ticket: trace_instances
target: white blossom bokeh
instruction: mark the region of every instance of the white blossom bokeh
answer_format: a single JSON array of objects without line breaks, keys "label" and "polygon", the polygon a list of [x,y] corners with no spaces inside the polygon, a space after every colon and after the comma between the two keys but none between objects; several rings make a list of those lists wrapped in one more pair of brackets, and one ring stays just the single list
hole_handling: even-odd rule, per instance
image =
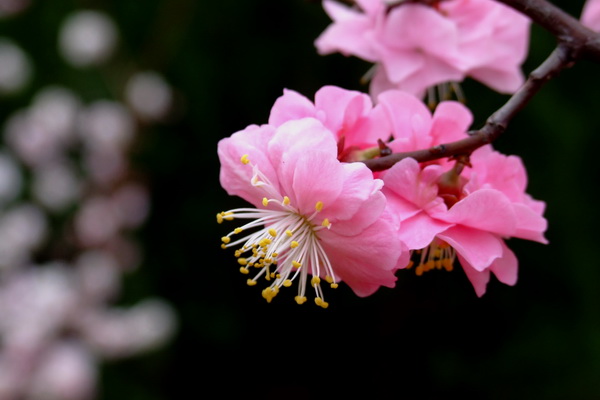
[{"label": "white blossom bokeh", "polygon": [[[102,95],[58,81],[33,87],[29,98],[6,113],[0,130],[0,400],[92,400],[98,397],[101,364],[105,361],[133,357],[160,347],[172,338],[178,325],[176,311],[168,301],[156,296],[141,298],[134,304],[118,305],[125,275],[143,270],[144,250],[135,233],[143,229],[151,209],[150,194],[130,160],[132,145],[143,138],[144,129],[166,117],[170,111],[172,89],[160,72],[142,68],[138,71],[126,71],[113,91]],[[119,45],[119,26],[107,12],[89,9],[75,9],[64,17],[56,36],[56,61],[63,61],[71,68],[84,70],[110,64]],[[0,95],[7,96],[22,92],[30,85],[35,67],[24,48],[8,37],[0,37]],[[0,0],[0,18],[15,20],[32,5],[28,1]]]}]

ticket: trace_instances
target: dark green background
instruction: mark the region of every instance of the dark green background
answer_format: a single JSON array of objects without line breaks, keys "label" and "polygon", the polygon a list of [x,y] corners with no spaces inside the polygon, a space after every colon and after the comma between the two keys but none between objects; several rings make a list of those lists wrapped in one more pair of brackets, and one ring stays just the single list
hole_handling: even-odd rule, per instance
[{"label": "dark green background", "polygon": [[[217,141],[250,124],[266,122],[272,102],[288,87],[311,97],[322,85],[333,84],[352,89],[367,90],[358,81],[369,65],[359,60],[338,55],[318,56],[312,42],[330,22],[318,2],[297,0],[201,0],[125,0],[79,1],[54,0],[37,2],[24,15],[0,23],[0,34],[14,38],[33,57],[37,75],[25,94],[2,101],[2,116],[28,102],[36,89],[51,83],[66,85],[90,101],[101,96],[119,98],[113,77],[128,69],[158,69],[180,93],[178,118],[149,128],[134,155],[135,166],[147,175],[153,209],[146,226],[138,233],[144,247],[144,262],[137,272],[126,277],[120,304],[132,303],[147,296],[161,296],[173,304],[179,316],[179,332],[164,348],[142,356],[101,366],[100,399],[155,400],[193,398],[220,398],[238,393],[270,399],[309,399],[325,396],[371,398],[447,398],[451,395],[479,399],[579,399],[600,398],[600,292],[598,176],[600,66],[583,60],[548,84],[514,120],[495,146],[504,153],[522,156],[530,177],[528,193],[547,202],[548,245],[511,239],[509,244],[520,260],[519,282],[512,288],[492,280],[484,297],[478,299],[460,268],[451,273],[431,272],[421,277],[400,270],[396,289],[383,289],[368,298],[358,298],[345,286],[327,293],[330,306],[326,311],[308,303],[300,307],[284,292],[268,305],[260,295],[260,289],[247,287],[231,252],[220,250],[220,237],[235,226],[216,224],[215,213],[244,203],[225,194],[218,182]],[[63,63],[56,51],[57,30],[66,13],[76,8],[101,9],[114,16],[122,36],[117,58],[101,69],[76,70]],[[463,85],[478,128],[507,98],[469,80]],[[554,38],[534,25],[530,55],[524,67],[526,73],[541,62],[555,46]],[[555,2],[577,17],[583,1]]]}]

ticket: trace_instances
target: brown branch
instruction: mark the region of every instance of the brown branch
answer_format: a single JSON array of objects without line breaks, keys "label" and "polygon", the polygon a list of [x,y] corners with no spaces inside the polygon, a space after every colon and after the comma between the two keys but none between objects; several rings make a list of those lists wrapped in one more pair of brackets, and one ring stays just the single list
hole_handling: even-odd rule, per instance
[{"label": "brown branch", "polygon": [[561,9],[545,0],[496,0],[503,3],[528,16],[534,22],[556,37],[558,41],[567,44],[573,48],[578,48],[582,53],[582,57],[588,57],[600,63],[600,35],[592,30],[581,24],[579,19],[572,16]]},{"label": "brown branch", "polygon": [[562,70],[571,66],[574,61],[571,47],[560,44],[540,66],[530,73],[529,77],[519,90],[500,108],[489,117],[485,124],[481,129],[469,132],[469,137],[461,140],[436,146],[426,149],[409,152],[397,153],[382,157],[363,161],[373,172],[387,169],[404,158],[411,157],[420,162],[424,162],[446,157],[462,155],[469,155],[472,151],[497,139],[505,130],[512,119],[533,97],[542,87],[545,83],[557,76]]},{"label": "brown branch", "polygon": [[544,84],[555,77],[564,69],[571,67],[578,59],[586,57],[600,63],[600,34],[585,27],[576,19],[545,0],[497,0],[530,17],[535,22],[556,36],[558,43],[557,47],[543,63],[531,73],[521,88],[499,109],[491,115],[481,129],[469,132],[469,137],[461,140],[436,146],[432,148],[393,154],[363,161],[372,171],[379,171],[387,169],[404,158],[411,157],[420,162],[424,162],[442,158],[463,155],[468,155],[476,149],[497,139],[506,129],[509,123],[518,112],[537,94]]}]

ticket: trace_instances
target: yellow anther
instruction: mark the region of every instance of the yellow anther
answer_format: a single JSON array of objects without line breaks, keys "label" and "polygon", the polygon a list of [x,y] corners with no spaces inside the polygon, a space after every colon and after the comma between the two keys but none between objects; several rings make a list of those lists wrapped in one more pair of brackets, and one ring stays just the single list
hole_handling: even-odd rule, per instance
[{"label": "yellow anther", "polygon": [[318,201],[315,206],[316,211],[320,212],[321,210],[322,212],[323,207],[323,203],[322,201]]},{"label": "yellow anther", "polygon": [[303,265],[300,262],[296,261],[292,261],[292,266],[295,268],[299,268]]},{"label": "yellow anther", "polygon": [[223,243],[227,244],[230,243],[231,239],[231,238],[227,236],[223,236],[221,239]]},{"label": "yellow anther", "polygon": [[222,213],[219,213],[216,215],[217,223],[221,224],[223,221],[223,217]]},{"label": "yellow anther", "polygon": [[331,224],[327,218],[325,218],[322,222],[322,224],[321,225],[325,227],[330,227],[331,225]]},{"label": "yellow anther", "polygon": [[293,234],[294,233],[290,230],[286,230],[285,232],[288,237],[291,237]]},{"label": "yellow anther", "polygon": [[267,206],[269,201],[268,200],[266,197],[262,199],[262,202],[263,206],[267,207],[265,206]]},{"label": "yellow anther", "polygon": [[296,303],[300,305],[306,302],[307,300],[308,299],[304,296],[295,296],[295,299]]},{"label": "yellow anther", "polygon": [[299,246],[299,243],[296,241],[292,241],[290,245],[291,248],[295,248]]},{"label": "yellow anther", "polygon": [[319,284],[321,280],[320,279],[318,276],[314,276],[311,280],[311,284],[313,287]]},{"label": "yellow anther", "polygon": [[243,274],[248,274],[249,272],[248,268],[244,267],[240,267],[240,272]]},{"label": "yellow anther", "polygon": [[241,233],[243,230],[243,229],[239,227],[234,229],[234,233],[237,234]]},{"label": "yellow anther", "polygon": [[263,239],[259,242],[259,244],[262,248],[263,246],[263,248],[272,243],[271,239],[265,238]]},{"label": "yellow anther", "polygon": [[415,270],[415,272],[417,276],[421,276],[423,273],[423,266],[422,264],[418,266],[417,266]]},{"label": "yellow anther", "polygon": [[247,265],[248,262],[246,258],[238,258],[238,262],[239,264],[244,266]]},{"label": "yellow anther", "polygon": [[338,284],[336,283],[331,283],[330,287],[334,289],[338,288]]},{"label": "yellow anther", "polygon": [[293,283],[292,280],[288,279],[287,279],[283,282],[283,286],[286,287],[290,287],[292,284]]},{"label": "yellow anther", "polygon": [[224,249],[228,248],[227,247],[225,244],[221,244],[221,248]]},{"label": "yellow anther", "polygon": [[248,154],[244,154],[240,159],[240,161],[244,164],[248,164],[250,161],[248,157]]},{"label": "yellow anther", "polygon": [[334,280],[331,276],[327,275],[325,278],[326,281],[331,284],[332,282],[333,284]]},{"label": "yellow anther", "polygon": [[406,267],[406,269],[409,269],[413,267],[414,266],[414,262],[411,260],[410,260]]},{"label": "yellow anther", "polygon": [[237,258],[239,258],[241,256],[242,252],[243,251],[237,250],[234,252],[234,256]]},{"label": "yellow anther", "polygon": [[269,231],[268,231],[271,236],[275,237],[277,234],[276,230],[272,228],[270,228]]},{"label": "yellow anther", "polygon": [[284,196],[283,200],[283,204],[285,205],[289,205],[290,204],[290,200],[288,196]]},{"label": "yellow anther", "polygon": [[315,300],[315,304],[325,309],[326,308],[330,305],[321,298],[320,297],[316,297]]},{"label": "yellow anther", "polygon": [[276,274],[273,272],[271,272],[270,275],[271,278],[276,278]]},{"label": "yellow anther", "polygon": [[252,279],[248,279],[247,281],[247,285],[249,286],[253,286],[257,284],[257,282],[256,281]]},{"label": "yellow anther", "polygon": [[269,304],[273,298],[278,294],[278,288],[276,287],[273,288],[269,287],[262,291],[262,297],[266,299]]},{"label": "yellow anther", "polygon": [[451,259],[444,259],[442,265],[443,263],[443,267],[449,272],[453,270],[453,264]]}]

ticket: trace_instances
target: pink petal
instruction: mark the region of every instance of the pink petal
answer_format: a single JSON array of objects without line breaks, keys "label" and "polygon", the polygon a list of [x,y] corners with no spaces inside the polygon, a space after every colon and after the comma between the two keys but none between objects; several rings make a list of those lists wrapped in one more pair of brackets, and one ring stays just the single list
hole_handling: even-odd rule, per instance
[{"label": "pink petal", "polygon": [[482,271],[479,271],[475,269],[464,259],[459,255],[458,257],[462,267],[467,277],[473,286],[477,296],[481,297],[485,294],[490,277],[490,270],[486,269]]},{"label": "pink petal", "polygon": [[369,96],[361,92],[348,90],[334,86],[324,86],[315,93],[315,105],[317,109],[325,111],[324,125],[335,132],[351,128],[373,107]]},{"label": "pink petal", "polygon": [[454,101],[442,101],[436,108],[433,117],[433,121],[430,134],[433,138],[433,144],[440,144],[463,139],[468,136],[466,133],[473,121],[473,116],[469,109],[461,103]]},{"label": "pink petal", "polygon": [[502,239],[490,233],[470,228],[464,226],[456,225],[437,235],[441,239],[445,241],[453,247],[459,255],[469,263],[474,268],[479,271],[482,271],[489,267],[494,260],[502,256],[503,250],[502,243]]},{"label": "pink petal", "polygon": [[276,126],[280,126],[285,122],[294,119],[298,119],[306,117],[314,117],[316,113],[315,107],[309,99],[297,92],[289,89],[284,89],[283,95],[276,99],[271,109],[268,124]]},{"label": "pink petal", "polygon": [[278,128],[267,149],[273,166],[277,169],[278,179],[283,193],[287,194],[292,202],[292,206],[296,207],[303,213],[310,215],[314,211],[315,205],[319,200],[325,204],[332,204],[340,194],[344,181],[344,170],[337,158],[337,147],[332,135],[318,120],[310,118],[287,121]]},{"label": "pink petal", "polygon": [[515,203],[513,204],[516,214],[518,223],[517,224],[517,229],[513,236],[524,239],[536,241],[542,243],[547,244],[548,242],[544,235],[547,228],[547,220],[542,216],[524,204]]},{"label": "pink petal", "polygon": [[583,24],[591,29],[596,31],[600,30],[600,1],[596,0],[587,0],[584,5],[582,11],[580,19]]},{"label": "pink petal", "polygon": [[325,10],[334,22],[328,26],[314,42],[315,46],[321,55],[339,52],[347,56],[352,55],[373,62],[377,62],[377,56],[373,51],[368,36],[368,32],[373,29],[373,20],[367,16],[335,1],[324,1],[323,5]]},{"label": "pink petal", "polygon": [[383,175],[384,187],[385,192],[392,192],[422,209],[445,211],[445,207],[437,207],[441,201],[437,196],[437,187],[436,183],[441,173],[441,169],[437,166],[426,167],[423,171],[417,161],[411,158],[406,158],[397,163]]},{"label": "pink petal", "polygon": [[436,220],[421,212],[407,219],[401,221],[401,225],[399,233],[400,240],[405,243],[410,250],[418,249],[422,249],[428,246],[438,234],[448,229],[453,225],[440,221]]},{"label": "pink petal", "polygon": [[343,226],[347,230],[353,232],[364,229],[364,227],[371,224],[380,216],[386,205],[386,199],[380,191],[381,180],[373,180],[372,172],[362,163],[341,163],[344,174],[344,184],[339,196],[333,203],[325,205],[323,212],[323,218],[327,217],[336,229]]},{"label": "pink petal", "polygon": [[517,258],[513,252],[507,247],[505,243],[502,243],[503,249],[503,255],[499,258],[494,261],[489,269],[491,271],[492,271],[499,281],[505,284],[512,286],[516,284],[518,277],[518,262]]},{"label": "pink petal", "polygon": [[407,138],[410,144],[415,147],[409,150],[415,150],[426,147],[430,147],[431,139],[428,134],[430,130],[432,122],[432,116],[430,111],[420,99],[409,93],[397,90],[390,90],[382,93],[377,97],[377,102],[386,111],[391,124],[393,137],[396,139]]},{"label": "pink petal", "polygon": [[395,7],[388,15],[383,33],[383,39],[391,48],[410,48],[422,53],[430,54],[450,59],[456,57],[455,53],[457,44],[458,33],[453,22],[431,7],[417,4],[406,4],[399,7]]},{"label": "pink petal", "polygon": [[524,73],[519,69],[515,68],[511,68],[511,70],[503,70],[491,66],[489,67],[475,68],[468,71],[468,75],[500,93],[507,94],[511,94],[517,91],[521,87],[525,80]]},{"label": "pink petal", "polygon": [[401,253],[402,245],[395,234],[396,230],[394,225],[381,218],[358,235],[350,237],[336,235],[335,232],[323,230],[319,233],[323,247],[334,267],[335,273],[343,281],[359,296],[364,297],[372,294],[382,286],[394,288],[396,280],[395,272]]},{"label": "pink petal", "polygon": [[219,140],[217,151],[221,166],[219,179],[222,187],[226,190],[229,195],[238,196],[242,198],[255,206],[259,206],[265,194],[262,190],[251,185],[251,181],[253,174],[253,168],[251,164],[244,165],[241,161],[242,155],[247,155],[252,164],[258,166],[262,172],[273,182],[278,182],[276,172],[264,150],[267,146],[268,141],[273,137],[275,129],[267,125],[260,126],[250,126],[244,130],[235,133],[230,137]]},{"label": "pink petal", "polygon": [[448,222],[459,224],[470,227],[507,236],[514,234],[517,224],[516,215],[512,204],[505,195],[498,191],[493,189],[481,189],[470,194],[451,207],[446,214],[434,214],[433,216]]},{"label": "pink petal", "polygon": [[422,97],[428,88],[433,86],[451,81],[455,81],[460,82],[465,78],[465,74],[454,66],[444,61],[431,56],[427,55],[425,62],[426,67],[418,70],[409,76],[408,75],[404,81],[398,83],[398,88],[409,92]]}]

